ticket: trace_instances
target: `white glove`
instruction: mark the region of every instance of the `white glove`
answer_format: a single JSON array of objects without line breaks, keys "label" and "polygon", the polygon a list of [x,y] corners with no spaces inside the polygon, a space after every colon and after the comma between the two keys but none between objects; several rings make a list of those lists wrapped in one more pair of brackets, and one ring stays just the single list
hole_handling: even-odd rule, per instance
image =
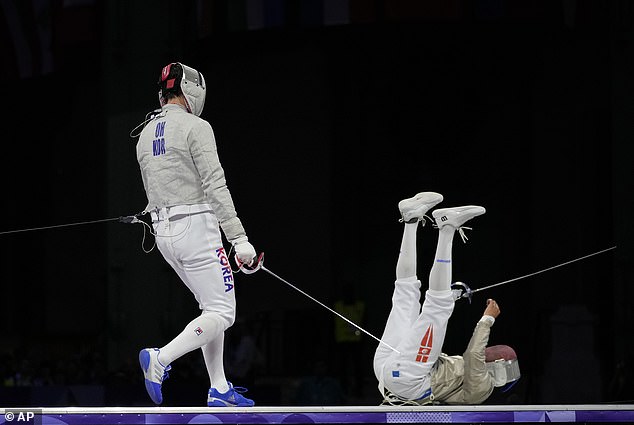
[{"label": "white glove", "polygon": [[257,255],[255,249],[251,243],[247,241],[237,243],[234,247],[235,249],[235,256],[239,264],[245,264],[249,266],[253,263]]}]

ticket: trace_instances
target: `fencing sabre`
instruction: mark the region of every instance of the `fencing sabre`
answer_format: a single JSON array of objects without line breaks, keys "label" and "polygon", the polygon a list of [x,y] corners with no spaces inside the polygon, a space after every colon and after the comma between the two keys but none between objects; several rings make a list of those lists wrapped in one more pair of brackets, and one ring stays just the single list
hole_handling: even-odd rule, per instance
[{"label": "fencing sabre", "polygon": [[251,274],[261,269],[268,273],[270,275],[289,286],[300,293],[318,304],[356,328],[392,350],[400,354],[398,350],[388,344],[353,322],[336,311],[332,309],[313,297],[273,272],[263,265],[263,259],[264,253],[261,253],[253,265],[249,266],[243,263],[240,263],[237,258],[235,258],[238,263],[239,270],[246,274]]},{"label": "fencing sabre", "polygon": [[613,246],[608,248],[580,257],[531,273],[493,284],[476,289],[469,288],[469,286],[462,282],[457,282],[451,285],[453,290],[457,291],[457,298],[467,298],[471,304],[471,299],[474,293],[475,293],[523,279],[530,277],[576,262],[616,249],[618,246]]},{"label": "fencing sabre", "polygon": [[127,216],[123,216],[96,220],[77,222],[54,225],[38,227],[27,228],[4,231],[0,232],[0,236],[4,235],[11,234],[34,231],[53,229],[68,227],[100,223],[115,221],[128,224],[137,223],[141,221],[137,217],[143,213],[138,213],[138,214]]}]

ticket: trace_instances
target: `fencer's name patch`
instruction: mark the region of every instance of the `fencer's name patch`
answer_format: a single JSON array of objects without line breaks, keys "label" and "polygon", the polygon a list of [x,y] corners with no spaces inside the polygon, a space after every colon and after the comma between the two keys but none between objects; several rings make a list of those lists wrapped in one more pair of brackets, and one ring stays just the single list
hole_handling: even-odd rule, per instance
[{"label": "fencer's name patch", "polygon": [[163,122],[158,122],[155,129],[155,137],[153,141],[153,156],[158,156],[166,153],[165,144],[164,134],[165,130],[165,124],[164,120]]},{"label": "fencer's name patch", "polygon": [[220,261],[223,279],[225,286],[225,292],[229,292],[234,288],[232,271],[230,265],[229,260],[223,248],[216,249],[216,253]]},{"label": "fencer's name patch", "polygon": [[436,259],[436,262],[443,263],[451,263],[451,260],[441,259]]}]

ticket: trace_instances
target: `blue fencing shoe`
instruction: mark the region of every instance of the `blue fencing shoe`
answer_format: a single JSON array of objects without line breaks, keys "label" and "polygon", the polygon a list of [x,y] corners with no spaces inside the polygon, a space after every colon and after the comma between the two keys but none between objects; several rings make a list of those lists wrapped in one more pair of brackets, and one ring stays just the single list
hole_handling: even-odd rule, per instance
[{"label": "blue fencing shoe", "polygon": [[255,405],[254,401],[243,396],[240,394],[247,391],[247,389],[242,387],[235,387],[228,381],[229,389],[227,392],[223,393],[218,392],[215,388],[209,388],[207,403],[208,407],[251,407]]},{"label": "blue fencing shoe", "polygon": [[139,362],[144,374],[145,384],[146,389],[150,397],[155,404],[162,404],[162,398],[161,387],[163,381],[169,377],[168,372],[171,368],[171,366],[164,366],[158,359],[158,357],[160,350],[156,348],[148,348],[140,351],[139,354]]}]

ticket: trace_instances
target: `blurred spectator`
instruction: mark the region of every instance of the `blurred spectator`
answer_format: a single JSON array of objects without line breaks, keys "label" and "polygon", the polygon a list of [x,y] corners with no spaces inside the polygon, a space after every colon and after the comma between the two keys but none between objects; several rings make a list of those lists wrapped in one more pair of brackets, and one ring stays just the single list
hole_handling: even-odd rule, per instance
[{"label": "blurred spectator", "polygon": [[264,366],[264,357],[258,346],[258,340],[256,332],[254,330],[255,323],[251,320],[245,319],[239,319],[229,331],[227,337],[226,362],[226,374],[239,382],[241,386],[253,387],[255,383],[255,374],[258,368]]},{"label": "blurred spectator", "polygon": [[[363,356],[363,335],[358,328],[340,318],[335,318],[336,359],[337,375],[341,377],[344,389],[348,395],[361,396],[364,388],[365,366],[366,362]],[[335,310],[358,326],[363,326],[365,311],[365,303],[356,297],[355,289],[352,283],[344,283],[342,287],[342,297],[335,302]]]}]

